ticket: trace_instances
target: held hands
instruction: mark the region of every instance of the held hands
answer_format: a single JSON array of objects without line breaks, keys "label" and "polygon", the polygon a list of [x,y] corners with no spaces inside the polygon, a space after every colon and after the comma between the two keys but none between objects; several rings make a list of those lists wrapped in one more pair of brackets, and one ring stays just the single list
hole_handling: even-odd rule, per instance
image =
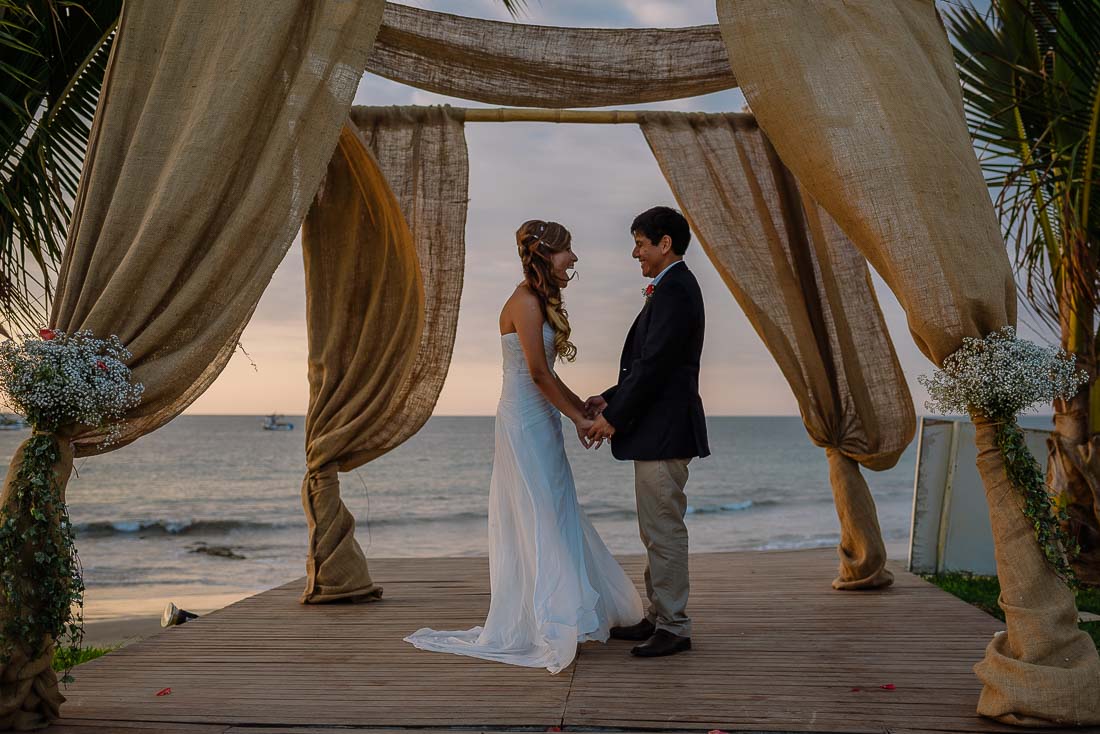
[{"label": "held hands", "polygon": [[[583,407],[588,426],[581,437],[581,441],[585,448],[599,448],[605,440],[609,440],[614,434],[615,430],[601,415],[609,403],[600,395],[593,395],[586,400]],[[577,423],[579,436],[581,431],[581,424]]]},{"label": "held hands", "polygon": [[600,395],[595,395],[588,398],[584,403],[584,409],[586,417],[594,420],[600,415],[607,406],[607,401]]},{"label": "held hands", "polygon": [[592,443],[587,437],[587,435],[594,425],[594,421],[587,417],[583,416],[579,416],[573,419],[579,440],[586,449],[591,448]]},{"label": "held hands", "polygon": [[[592,423],[582,443],[586,442],[586,448],[594,446],[598,450],[605,440],[609,440],[615,435],[615,429],[601,414]],[[603,406],[606,407],[606,401]]]}]

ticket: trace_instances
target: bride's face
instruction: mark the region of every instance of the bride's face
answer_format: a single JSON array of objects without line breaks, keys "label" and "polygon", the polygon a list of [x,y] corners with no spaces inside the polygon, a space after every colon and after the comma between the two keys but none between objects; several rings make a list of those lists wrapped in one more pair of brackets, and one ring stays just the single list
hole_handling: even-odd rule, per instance
[{"label": "bride's face", "polygon": [[570,276],[569,271],[573,269],[574,265],[578,262],[578,258],[573,251],[570,244],[564,249],[558,252],[552,254],[550,260],[554,275],[563,288],[568,284]]}]

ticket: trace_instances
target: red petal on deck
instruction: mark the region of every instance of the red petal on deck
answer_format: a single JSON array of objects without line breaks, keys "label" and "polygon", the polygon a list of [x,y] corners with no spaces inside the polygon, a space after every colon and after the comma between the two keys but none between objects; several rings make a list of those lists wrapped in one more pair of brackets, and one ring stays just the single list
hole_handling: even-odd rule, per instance
[{"label": "red petal on deck", "polygon": [[171,689],[169,686],[168,688],[164,688],[157,692],[155,695],[159,697],[162,696],[166,696],[171,694]]}]

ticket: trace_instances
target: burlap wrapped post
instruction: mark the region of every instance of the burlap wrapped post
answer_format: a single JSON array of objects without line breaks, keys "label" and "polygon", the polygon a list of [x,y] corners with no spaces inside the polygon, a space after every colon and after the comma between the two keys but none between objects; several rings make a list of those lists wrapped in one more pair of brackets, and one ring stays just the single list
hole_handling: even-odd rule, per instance
[{"label": "burlap wrapped post", "polygon": [[301,601],[311,603],[351,598],[368,600],[380,597],[381,589],[372,582],[364,555],[354,536],[354,521],[339,497],[337,470],[350,471],[395,448],[416,432],[431,415],[452,357],[464,261],[464,231],[468,166],[461,122],[439,108],[404,114],[397,110],[356,110],[353,116],[363,130],[349,121],[303,229],[303,249],[306,265],[310,398],[306,427],[307,474],[302,499],[310,527],[307,586]]},{"label": "burlap wrapped post", "polygon": [[[999,227],[967,130],[959,84],[948,41],[931,0],[852,0],[841,3],[807,3],[796,0],[717,0],[718,13],[735,73],[759,123],[807,193],[826,210],[885,279],[905,309],[915,342],[936,365],[961,347],[963,337],[983,337],[1016,321],[1016,288]],[[999,569],[1009,594],[1002,597],[1008,627],[1005,639],[991,646],[977,670],[985,686],[977,713],[1007,721],[1100,723],[1100,659],[1094,646],[1060,643],[1076,636],[1076,620],[1068,593],[1041,557],[1033,532],[1018,532],[1023,517],[1004,489],[1008,481],[990,430],[978,431],[979,464],[989,503]],[[1059,649],[1062,657],[1034,652]]]},{"label": "burlap wrapped post", "polygon": [[367,71],[408,85],[459,98],[501,105],[564,108],[631,104],[696,96],[736,86],[717,25],[669,29],[562,28],[478,19],[387,3],[377,42],[367,64]]},{"label": "burlap wrapped post", "polygon": [[32,660],[21,650],[14,653],[11,659],[0,668],[0,731],[25,731],[41,729],[60,717],[60,707],[66,699],[60,692],[57,675],[51,668],[54,654],[54,644],[50,640],[42,652]]},{"label": "burlap wrapped post", "polygon": [[824,211],[802,193],[751,115],[656,113],[646,116],[640,125],[674,194],[699,237],[700,243],[781,369],[798,402],[807,431],[814,443],[827,449],[833,495],[841,527],[840,569],[833,588],[848,590],[876,588],[892,583],[874,502],[857,462],[877,470],[893,466],[916,430],[912,401],[874,293],[864,258]]},{"label": "burlap wrapped post", "polygon": [[[0,663],[0,731],[23,731],[42,728],[59,717],[61,704],[66,700],[59,690],[57,674],[51,668],[54,654],[53,640],[48,638],[42,641],[42,650],[28,650],[17,647],[8,661]],[[15,480],[23,464],[25,451],[29,442],[25,440],[16,450],[10,463],[0,498],[0,524],[14,519],[20,531],[28,525],[30,518],[16,510]],[[56,438],[60,457],[53,469],[55,478],[60,486],[60,498],[64,502],[64,489],[73,468],[73,449],[68,437]],[[14,610],[0,606],[0,626]],[[36,579],[23,577],[22,582],[28,584],[36,583]],[[55,526],[50,531],[59,533],[61,529]]]},{"label": "burlap wrapped post", "polygon": [[987,647],[985,659],[974,667],[984,684],[978,712],[1008,724],[1027,726],[1100,724],[1100,684],[1094,643],[1088,634],[1078,628],[1074,596],[1070,589],[1049,571],[1048,563],[1034,539],[1034,530],[1023,512],[1023,498],[1007,479],[1002,456],[995,444],[997,425],[981,416],[974,417],[978,450],[977,464],[985,489],[993,533],[996,539],[995,554],[1001,589],[999,604],[1005,612],[1009,633],[996,635]]}]

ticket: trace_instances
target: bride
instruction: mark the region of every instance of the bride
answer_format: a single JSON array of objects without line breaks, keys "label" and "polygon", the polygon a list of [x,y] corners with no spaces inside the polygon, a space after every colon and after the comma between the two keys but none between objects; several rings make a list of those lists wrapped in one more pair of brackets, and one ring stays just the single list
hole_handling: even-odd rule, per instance
[{"label": "bride", "polygon": [[572,362],[576,353],[561,295],[577,258],[571,248],[571,234],[559,223],[534,220],[523,223],[516,235],[525,278],[502,308],[499,320],[503,354],[503,387],[496,416],[495,451],[489,501],[489,552],[491,604],[484,626],[462,631],[438,631],[424,628],[404,639],[415,647],[560,672],[573,661],[579,642],[608,640],[610,627],[633,624],[644,616],[640,595],[598,535],[578,503],[573,476],[564,448],[561,413],[571,419],[583,444],[591,422],[580,399],[558,377],[552,368],[557,356]]}]

